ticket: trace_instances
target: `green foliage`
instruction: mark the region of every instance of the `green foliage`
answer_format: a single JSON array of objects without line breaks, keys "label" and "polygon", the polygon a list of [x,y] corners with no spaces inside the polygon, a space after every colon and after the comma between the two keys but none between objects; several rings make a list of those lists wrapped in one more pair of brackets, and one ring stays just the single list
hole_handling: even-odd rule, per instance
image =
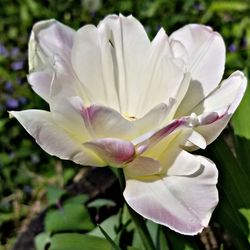
[{"label": "green foliage", "polygon": [[250,248],[250,245],[248,241],[249,234],[249,230],[248,225],[245,218],[239,213],[240,209],[250,209],[250,198],[248,189],[246,187],[250,187],[250,179],[244,168],[241,167],[228,147],[222,139],[218,140],[210,146],[211,154],[215,162],[218,167],[220,176],[219,185],[219,190],[221,199],[219,204],[215,212],[216,219],[220,222],[230,236],[232,241],[237,249],[246,250]]},{"label": "green foliage", "polygon": [[75,203],[71,204],[67,204],[62,207],[62,208],[54,210],[50,210],[46,215],[45,222],[45,230],[49,232],[71,231],[78,230],[89,230],[93,229],[94,226],[90,219],[88,214],[86,210],[83,205],[79,204],[73,204]]},{"label": "green foliage", "polygon": [[232,123],[234,130],[235,135],[245,138],[249,140],[250,140],[250,131],[249,127],[250,121],[250,116],[245,114],[250,114],[250,86],[248,85],[245,95],[243,98],[243,99],[232,120]]},{"label": "green foliage", "polygon": [[74,233],[69,234],[66,233],[62,234],[57,234],[51,237],[51,244],[49,248],[49,250],[72,250],[70,249],[79,250],[87,249],[90,250],[101,250],[99,249],[106,250],[110,250],[112,249],[110,243],[106,240],[105,239],[89,235],[85,235]]}]

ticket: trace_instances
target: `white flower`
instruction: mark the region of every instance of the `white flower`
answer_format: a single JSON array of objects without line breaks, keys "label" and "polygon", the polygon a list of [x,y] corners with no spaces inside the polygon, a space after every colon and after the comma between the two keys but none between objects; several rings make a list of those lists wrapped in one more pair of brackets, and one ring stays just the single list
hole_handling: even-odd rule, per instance
[{"label": "white flower", "polygon": [[50,105],[50,112],[41,110],[29,110],[18,112],[11,112],[44,150],[63,159],[68,159],[83,165],[104,166],[108,165],[124,169],[126,180],[124,196],[128,204],[141,215],[157,223],[165,225],[178,232],[191,235],[199,232],[207,225],[218,201],[217,184],[217,170],[214,163],[202,156],[189,153],[199,148],[203,149],[217,137],[226,125],[241,100],[246,88],[246,78],[239,70],[220,83],[224,71],[225,57],[225,45],[220,35],[206,26],[194,24],[184,26],[168,37],[162,28],[154,39],[150,41],[142,25],[133,17],[109,15],[98,26],[88,25],[76,31],[54,20],[43,21],[34,25],[29,44],[29,62],[30,72],[28,80],[35,92],[41,96]]}]

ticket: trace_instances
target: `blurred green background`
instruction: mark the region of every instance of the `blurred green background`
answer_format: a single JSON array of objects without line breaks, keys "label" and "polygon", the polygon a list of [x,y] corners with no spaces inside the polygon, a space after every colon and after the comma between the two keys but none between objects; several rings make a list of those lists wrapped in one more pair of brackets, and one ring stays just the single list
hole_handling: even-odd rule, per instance
[{"label": "blurred green background", "polygon": [[[88,23],[96,24],[107,15],[113,13],[132,14],[141,21],[152,39],[160,27],[164,27],[168,34],[188,23],[202,23],[210,26],[221,34],[225,40],[227,51],[227,58],[226,69],[224,78],[237,69],[243,70],[249,77],[250,65],[250,1],[240,1],[180,0],[176,1],[168,0],[134,0],[119,1],[115,0],[70,0],[66,1],[52,0],[0,0],[0,143],[0,249],[10,249],[18,233],[30,220],[34,216],[48,204],[45,197],[48,185],[53,185],[62,188],[69,184],[81,168],[69,162],[63,162],[44,153],[24,130],[16,120],[8,118],[8,110],[19,110],[33,108],[48,109],[47,105],[40,97],[33,93],[27,82],[26,76],[28,72],[27,61],[27,48],[29,36],[32,26],[37,21],[45,19],[54,18],[76,29]],[[250,249],[249,241],[250,209],[250,142],[250,92],[249,87],[244,99],[231,124],[217,142],[210,146],[206,154],[217,163],[220,173],[219,186],[221,201],[213,217],[214,225],[218,225],[221,237],[229,237],[230,246],[220,245],[221,249]]]}]

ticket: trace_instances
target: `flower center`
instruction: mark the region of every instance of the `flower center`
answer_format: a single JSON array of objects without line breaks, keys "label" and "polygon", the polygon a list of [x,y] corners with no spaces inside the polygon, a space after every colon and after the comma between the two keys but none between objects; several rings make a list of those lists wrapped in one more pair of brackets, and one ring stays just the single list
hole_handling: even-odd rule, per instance
[{"label": "flower center", "polygon": [[126,113],[122,116],[124,116],[124,118],[130,121],[133,121],[137,119],[135,116],[130,115]]}]

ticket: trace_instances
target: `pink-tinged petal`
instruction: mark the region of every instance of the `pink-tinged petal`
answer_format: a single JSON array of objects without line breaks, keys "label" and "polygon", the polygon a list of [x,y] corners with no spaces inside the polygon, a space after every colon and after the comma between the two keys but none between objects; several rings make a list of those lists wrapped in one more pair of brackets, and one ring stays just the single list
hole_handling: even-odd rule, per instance
[{"label": "pink-tinged petal", "polygon": [[101,160],[98,156],[83,146],[82,147],[82,142],[79,141],[79,138],[75,137],[65,130],[53,120],[51,113],[46,111],[38,110],[28,110],[24,111],[17,112],[13,111],[9,113],[16,118],[22,125],[27,131],[31,135],[32,135],[43,150],[52,155],[54,155],[62,159],[71,160],[79,164],[84,165],[101,166],[105,166],[105,162]]},{"label": "pink-tinged petal", "polygon": [[61,95],[67,96],[79,94],[82,92],[80,87],[76,89],[78,81],[75,77],[70,64],[70,55],[73,44],[73,40],[75,35],[75,31],[69,27],[66,26],[55,20],[48,20],[36,23],[33,27],[29,43],[29,68],[31,73],[28,79],[34,90],[43,98],[48,102],[50,102],[51,98],[57,95]]},{"label": "pink-tinged petal", "polygon": [[[51,19],[52,20],[41,21],[35,24],[33,28],[29,43],[29,65],[30,71],[36,71],[47,66],[44,61],[42,64],[38,63],[41,59],[44,60],[46,57],[48,61],[53,63],[54,60],[53,57],[56,56],[66,61],[70,59],[70,54],[73,43],[75,32],[73,29],[55,20]],[[39,55],[42,55],[42,58],[39,58]]]},{"label": "pink-tinged petal", "polygon": [[[229,121],[232,115],[226,114],[222,116],[217,116],[220,118],[215,121],[215,122],[204,125],[198,126],[200,127],[195,128],[196,131],[203,136],[206,141],[207,146],[208,145],[214,141],[220,134],[224,128],[225,128]],[[194,149],[195,151],[195,148]]]},{"label": "pink-tinged petal", "polygon": [[148,157],[143,157],[139,156],[129,163],[124,167],[124,171],[127,178],[132,178],[130,179],[138,178],[136,179],[150,176],[160,174],[162,168],[159,161],[153,159]]},{"label": "pink-tinged petal", "polygon": [[188,127],[187,120],[185,117],[184,118],[178,119],[173,121],[169,124],[160,129],[155,132],[150,131],[147,133],[137,138],[132,141],[136,146],[136,151],[140,154],[141,154],[147,150],[148,150],[156,145],[161,141],[180,129],[183,128]]},{"label": "pink-tinged petal", "polygon": [[[158,223],[166,226],[177,232],[188,235],[194,235],[202,231],[202,229],[208,225],[212,213],[218,202],[218,193],[216,187],[218,173],[214,164],[209,160],[200,156],[193,156],[193,162],[198,162],[200,164],[200,168],[193,174],[187,176],[183,173],[177,171],[175,175],[168,175],[160,179],[146,181],[133,179],[126,179],[126,187],[124,191],[124,197],[127,202],[133,209],[144,217]],[[180,161],[180,167],[185,164]]]},{"label": "pink-tinged petal", "polygon": [[247,84],[247,80],[242,72],[236,71],[238,72],[233,73],[230,77],[221,83],[220,87],[200,103],[193,111],[198,113],[203,111],[208,112],[200,116],[201,125],[194,129],[198,132],[205,138],[207,145],[214,141],[225,127],[229,121],[232,115],[240,103],[242,99],[246,89]]},{"label": "pink-tinged petal", "polygon": [[125,140],[129,140],[138,134],[137,130],[133,124],[129,121],[122,117],[120,113],[110,108],[96,105],[93,105],[85,108],[83,105],[81,111],[80,109],[81,114],[86,126],[92,135],[93,138],[104,138],[106,137],[121,138]]},{"label": "pink-tinged petal", "polygon": [[134,158],[135,154],[135,151],[134,146],[131,142],[118,139],[114,138],[104,138],[102,139],[98,139],[83,143],[84,146],[90,149],[102,159],[106,164],[107,165],[115,167],[119,167],[130,161]]},{"label": "pink-tinged petal", "polygon": [[[179,110],[178,116],[189,115],[188,111],[191,109],[201,100],[217,87],[222,78],[224,72],[225,58],[225,45],[223,39],[218,33],[213,31],[210,27],[196,24],[190,24],[174,32],[170,37],[171,41],[176,40],[183,44],[187,53],[187,58],[184,58],[188,63],[190,73],[191,73],[192,82],[190,84],[187,94],[182,103],[181,110]],[[175,55],[178,56],[183,53],[183,49],[179,46],[172,47]]]}]

